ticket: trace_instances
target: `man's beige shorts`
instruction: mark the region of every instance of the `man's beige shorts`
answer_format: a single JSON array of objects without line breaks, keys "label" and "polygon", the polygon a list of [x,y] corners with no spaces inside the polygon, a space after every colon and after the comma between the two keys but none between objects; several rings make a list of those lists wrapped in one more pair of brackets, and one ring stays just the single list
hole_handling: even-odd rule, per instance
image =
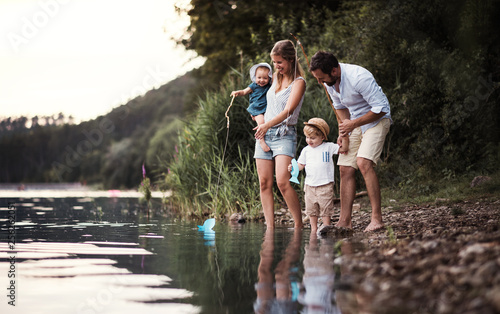
[{"label": "man's beige shorts", "polygon": [[368,159],[372,161],[376,164],[380,160],[380,156],[383,148],[386,136],[388,134],[390,127],[390,121],[388,118],[384,118],[375,126],[369,129],[363,134],[362,134],[360,126],[352,131],[349,137],[349,147],[348,154],[340,154],[337,163],[338,166],[350,166],[358,170],[358,166],[356,161],[357,157],[360,157]]},{"label": "man's beige shorts", "polygon": [[305,185],[304,189],[305,193],[305,204],[306,214],[309,216],[321,216],[321,217],[333,215],[334,209],[334,204],[333,200],[334,196],[334,183],[332,182],[327,184],[319,186],[311,186]]}]

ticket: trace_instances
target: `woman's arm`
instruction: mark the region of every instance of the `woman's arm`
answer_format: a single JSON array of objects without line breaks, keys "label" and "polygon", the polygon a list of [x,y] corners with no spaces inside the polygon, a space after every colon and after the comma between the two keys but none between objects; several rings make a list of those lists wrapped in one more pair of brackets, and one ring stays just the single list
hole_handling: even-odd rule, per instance
[{"label": "woman's arm", "polygon": [[293,85],[291,93],[287,101],[287,103],[283,111],[270,120],[265,123],[260,125],[255,128],[256,132],[255,135],[256,139],[260,139],[264,137],[268,129],[280,123],[285,120],[288,116],[292,114],[299,104],[301,99],[305,92],[306,85],[304,80],[296,80]]}]

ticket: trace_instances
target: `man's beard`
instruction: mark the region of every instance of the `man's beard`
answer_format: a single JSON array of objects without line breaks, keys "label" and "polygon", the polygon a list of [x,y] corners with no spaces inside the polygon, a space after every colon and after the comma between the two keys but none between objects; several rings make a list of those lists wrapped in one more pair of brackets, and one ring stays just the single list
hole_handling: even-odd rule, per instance
[{"label": "man's beard", "polygon": [[338,79],[338,77],[334,77],[330,74],[328,74],[328,75],[331,80],[331,81],[325,83],[329,86],[334,86],[336,83]]}]

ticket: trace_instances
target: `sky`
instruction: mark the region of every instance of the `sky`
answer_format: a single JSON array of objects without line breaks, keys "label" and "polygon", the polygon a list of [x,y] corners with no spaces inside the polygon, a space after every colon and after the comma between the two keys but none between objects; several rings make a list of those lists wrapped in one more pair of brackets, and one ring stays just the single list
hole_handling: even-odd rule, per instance
[{"label": "sky", "polygon": [[0,0],[0,118],[26,116],[58,115],[61,111],[65,116],[73,116],[76,122],[92,119],[104,114],[151,89],[156,88],[203,64],[204,59],[178,45],[171,38],[180,38],[189,24],[189,16],[179,16],[175,11],[175,5],[185,7],[189,5],[189,0]]}]

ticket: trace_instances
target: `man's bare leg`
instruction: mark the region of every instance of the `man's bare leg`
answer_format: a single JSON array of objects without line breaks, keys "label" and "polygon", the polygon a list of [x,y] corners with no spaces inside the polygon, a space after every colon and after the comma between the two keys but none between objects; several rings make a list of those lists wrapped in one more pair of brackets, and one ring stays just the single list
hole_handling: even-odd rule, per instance
[{"label": "man's bare leg", "polygon": [[371,217],[371,221],[364,231],[367,232],[374,231],[383,228],[384,226],[382,219],[381,206],[381,195],[379,182],[371,160],[359,157],[357,159],[357,163],[362,174],[364,178],[366,186],[372,209]]},{"label": "man's bare leg", "polygon": [[352,211],[352,206],[354,201],[355,193],[355,168],[348,166],[340,166],[340,194],[341,204],[340,217],[338,222],[335,226],[339,227],[352,228],[352,223],[351,219]]},{"label": "man's bare leg", "polygon": [[322,216],[322,224],[328,226],[331,224],[331,220],[330,216]]}]

